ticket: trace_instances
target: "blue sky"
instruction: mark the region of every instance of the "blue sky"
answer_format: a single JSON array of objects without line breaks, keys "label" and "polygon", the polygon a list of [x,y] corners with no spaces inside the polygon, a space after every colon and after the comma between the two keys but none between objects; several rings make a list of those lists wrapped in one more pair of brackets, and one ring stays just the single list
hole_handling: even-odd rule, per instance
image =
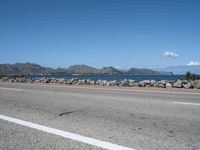
[{"label": "blue sky", "polygon": [[200,61],[200,0],[168,0],[164,1],[160,0],[156,1],[151,0],[57,0],[53,1],[49,0],[0,0],[0,63],[33,62],[44,66],[53,67],[65,67],[75,64],[86,64],[96,67],[109,66],[113,66],[125,68],[134,67],[159,67],[179,65],[185,65],[192,61],[197,65]]}]

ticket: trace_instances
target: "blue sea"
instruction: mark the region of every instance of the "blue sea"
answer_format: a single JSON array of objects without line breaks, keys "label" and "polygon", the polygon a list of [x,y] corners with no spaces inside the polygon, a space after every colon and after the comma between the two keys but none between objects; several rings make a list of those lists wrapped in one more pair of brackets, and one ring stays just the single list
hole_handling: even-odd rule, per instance
[{"label": "blue sea", "polygon": [[147,80],[157,80],[155,81],[164,80],[175,80],[179,78],[184,78],[184,75],[29,75],[26,77],[31,78],[59,78],[70,79],[75,78],[82,79],[99,80],[105,80],[110,81],[115,80],[120,81],[126,79],[130,79],[138,81]]}]

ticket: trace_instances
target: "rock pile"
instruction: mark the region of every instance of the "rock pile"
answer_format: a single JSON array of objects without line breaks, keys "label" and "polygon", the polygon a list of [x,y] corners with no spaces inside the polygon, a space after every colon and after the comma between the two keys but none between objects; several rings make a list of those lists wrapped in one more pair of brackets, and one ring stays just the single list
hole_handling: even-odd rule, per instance
[{"label": "rock pile", "polygon": [[117,86],[136,87],[148,87],[167,88],[179,88],[192,89],[190,88],[200,89],[200,80],[191,81],[178,79],[174,81],[173,79],[172,81],[166,80],[157,81],[153,80],[145,80],[137,82],[138,81],[125,79],[121,81],[112,80],[114,81],[100,80],[87,80],[75,78],[69,79],[59,78],[61,79],[53,78],[31,78],[33,79],[22,77],[4,77],[0,79],[0,82],[10,82],[29,83],[46,83],[51,84],[49,83],[56,84],[77,85],[88,85],[107,86]]}]

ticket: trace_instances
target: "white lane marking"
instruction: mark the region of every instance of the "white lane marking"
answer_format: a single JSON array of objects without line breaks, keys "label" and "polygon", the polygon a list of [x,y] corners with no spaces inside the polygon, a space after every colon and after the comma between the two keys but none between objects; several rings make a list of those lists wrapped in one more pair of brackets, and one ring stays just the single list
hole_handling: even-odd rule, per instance
[{"label": "white lane marking", "polygon": [[[54,87],[59,88],[59,87],[63,88],[80,89],[98,90],[111,91],[115,91],[134,92],[147,93],[151,93],[166,94],[177,94],[192,95],[200,95],[200,93],[190,92],[180,92],[166,91],[162,91],[155,89],[155,91],[153,90],[149,90],[137,89],[139,90],[135,89],[119,89],[121,88],[117,89],[113,88],[112,89],[99,87],[94,88],[90,87],[83,87],[73,86],[75,87],[71,86],[64,86],[58,85],[60,86],[54,85],[40,85],[42,84],[36,86],[47,87]],[[0,89],[14,90],[18,90],[19,91],[24,89],[11,88],[8,88],[0,87]]]},{"label": "white lane marking", "polygon": [[59,87],[63,88],[80,89],[98,90],[111,91],[115,91],[134,92],[149,93],[167,94],[178,94],[193,95],[200,95],[200,93],[190,92],[179,92],[167,91],[163,91],[155,89],[155,91],[153,90],[133,89],[126,89],[114,88],[110,88],[94,87],[85,87],[73,86],[69,86],[65,85],[67,86],[57,85],[59,86],[55,85],[43,85],[41,84],[36,86],[47,87],[54,87],[59,88]]},{"label": "white lane marking", "polygon": [[[167,94],[183,94],[188,95],[186,94],[196,95],[200,95],[200,93],[188,92],[179,92],[167,91],[163,91],[155,90],[157,91],[150,90],[146,90],[140,89],[142,90],[130,89],[117,89],[101,88],[102,87],[98,88],[82,87],[73,87],[61,86],[64,87],[68,88],[81,89],[89,89],[94,90],[92,89],[96,90],[100,90],[111,91],[120,91],[135,92],[148,93],[152,93]],[[43,86],[45,86],[44,84]]]},{"label": "white lane marking", "polygon": [[17,91],[21,91],[23,89],[11,88],[0,87],[1,90],[10,90]]},{"label": "white lane marking", "polygon": [[193,105],[200,106],[200,103],[193,103],[181,102],[174,102],[172,103],[176,104],[189,105]]},{"label": "white lane marking", "polygon": [[84,136],[78,134],[72,133],[57,129],[48,127],[46,126],[41,125],[18,119],[3,115],[0,115],[0,119],[15,123],[20,125],[28,127],[42,131],[52,134],[60,136],[66,138],[76,141],[91,145],[105,149],[112,150],[137,150],[135,149],[134,149],[119,145],[99,140]]}]

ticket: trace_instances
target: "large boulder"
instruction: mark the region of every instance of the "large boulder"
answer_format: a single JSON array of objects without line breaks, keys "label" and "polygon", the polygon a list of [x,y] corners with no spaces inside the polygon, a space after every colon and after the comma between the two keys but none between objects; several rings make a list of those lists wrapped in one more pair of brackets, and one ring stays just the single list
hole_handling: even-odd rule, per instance
[{"label": "large boulder", "polygon": [[159,83],[158,86],[160,88],[165,88],[165,84]]},{"label": "large boulder", "polygon": [[134,86],[135,80],[129,80],[129,86],[132,86],[130,87]]},{"label": "large boulder", "polygon": [[58,81],[54,78],[51,78],[49,82],[50,83],[56,83]]},{"label": "large boulder", "polygon": [[172,83],[168,82],[167,82],[165,86],[167,87],[165,88],[172,88]]},{"label": "large boulder", "polygon": [[49,83],[50,81],[50,79],[48,78],[41,78],[40,82],[45,83]]},{"label": "large boulder", "polygon": [[96,83],[93,79],[90,83],[92,85],[96,85]]},{"label": "large boulder", "polygon": [[115,80],[111,81],[110,82],[111,87],[112,86],[116,86],[117,85],[117,81]]},{"label": "large boulder", "polygon": [[106,86],[111,86],[111,84],[108,80],[106,83]]},{"label": "large boulder", "polygon": [[101,86],[106,86],[107,82],[106,80],[102,80],[101,82]]},{"label": "large boulder", "polygon": [[153,83],[154,84],[158,81],[152,80],[150,82],[153,87]]},{"label": "large boulder", "polygon": [[129,80],[125,79],[122,81],[121,82],[122,86],[129,86],[129,82],[130,84]]},{"label": "large boulder", "polygon": [[157,82],[152,85],[154,87],[159,87],[159,82]]},{"label": "large boulder", "polygon": [[165,85],[166,84],[166,80],[162,80],[158,83]]},{"label": "large boulder", "polygon": [[78,83],[76,84],[80,85],[84,85],[86,82],[86,80],[78,80]]},{"label": "large boulder", "polygon": [[24,77],[20,78],[18,78],[18,82],[22,82],[25,83],[26,82],[26,78]]},{"label": "large boulder", "polygon": [[101,80],[97,80],[96,83],[96,85],[101,85]]},{"label": "large boulder", "polygon": [[151,81],[149,80],[142,80],[144,81],[140,81],[139,83],[141,87],[147,87],[151,86]]},{"label": "large boulder", "polygon": [[8,81],[9,77],[4,77],[0,80],[4,82]]},{"label": "large boulder", "polygon": [[185,83],[183,87],[186,89],[188,89],[192,88],[192,84],[191,83],[187,83],[186,85]]},{"label": "large boulder", "polygon": [[61,84],[65,84],[65,79],[63,78],[59,78],[61,79],[57,79],[57,83]]},{"label": "large boulder", "polygon": [[73,78],[68,81],[66,81],[70,84],[77,84],[79,79],[77,78]]},{"label": "large boulder", "polygon": [[182,88],[182,82],[179,78],[178,80],[175,80],[177,81],[173,83],[173,87],[178,88]]},{"label": "large boulder", "polygon": [[200,80],[194,80],[196,81],[191,81],[192,86],[197,89],[200,89]]}]

